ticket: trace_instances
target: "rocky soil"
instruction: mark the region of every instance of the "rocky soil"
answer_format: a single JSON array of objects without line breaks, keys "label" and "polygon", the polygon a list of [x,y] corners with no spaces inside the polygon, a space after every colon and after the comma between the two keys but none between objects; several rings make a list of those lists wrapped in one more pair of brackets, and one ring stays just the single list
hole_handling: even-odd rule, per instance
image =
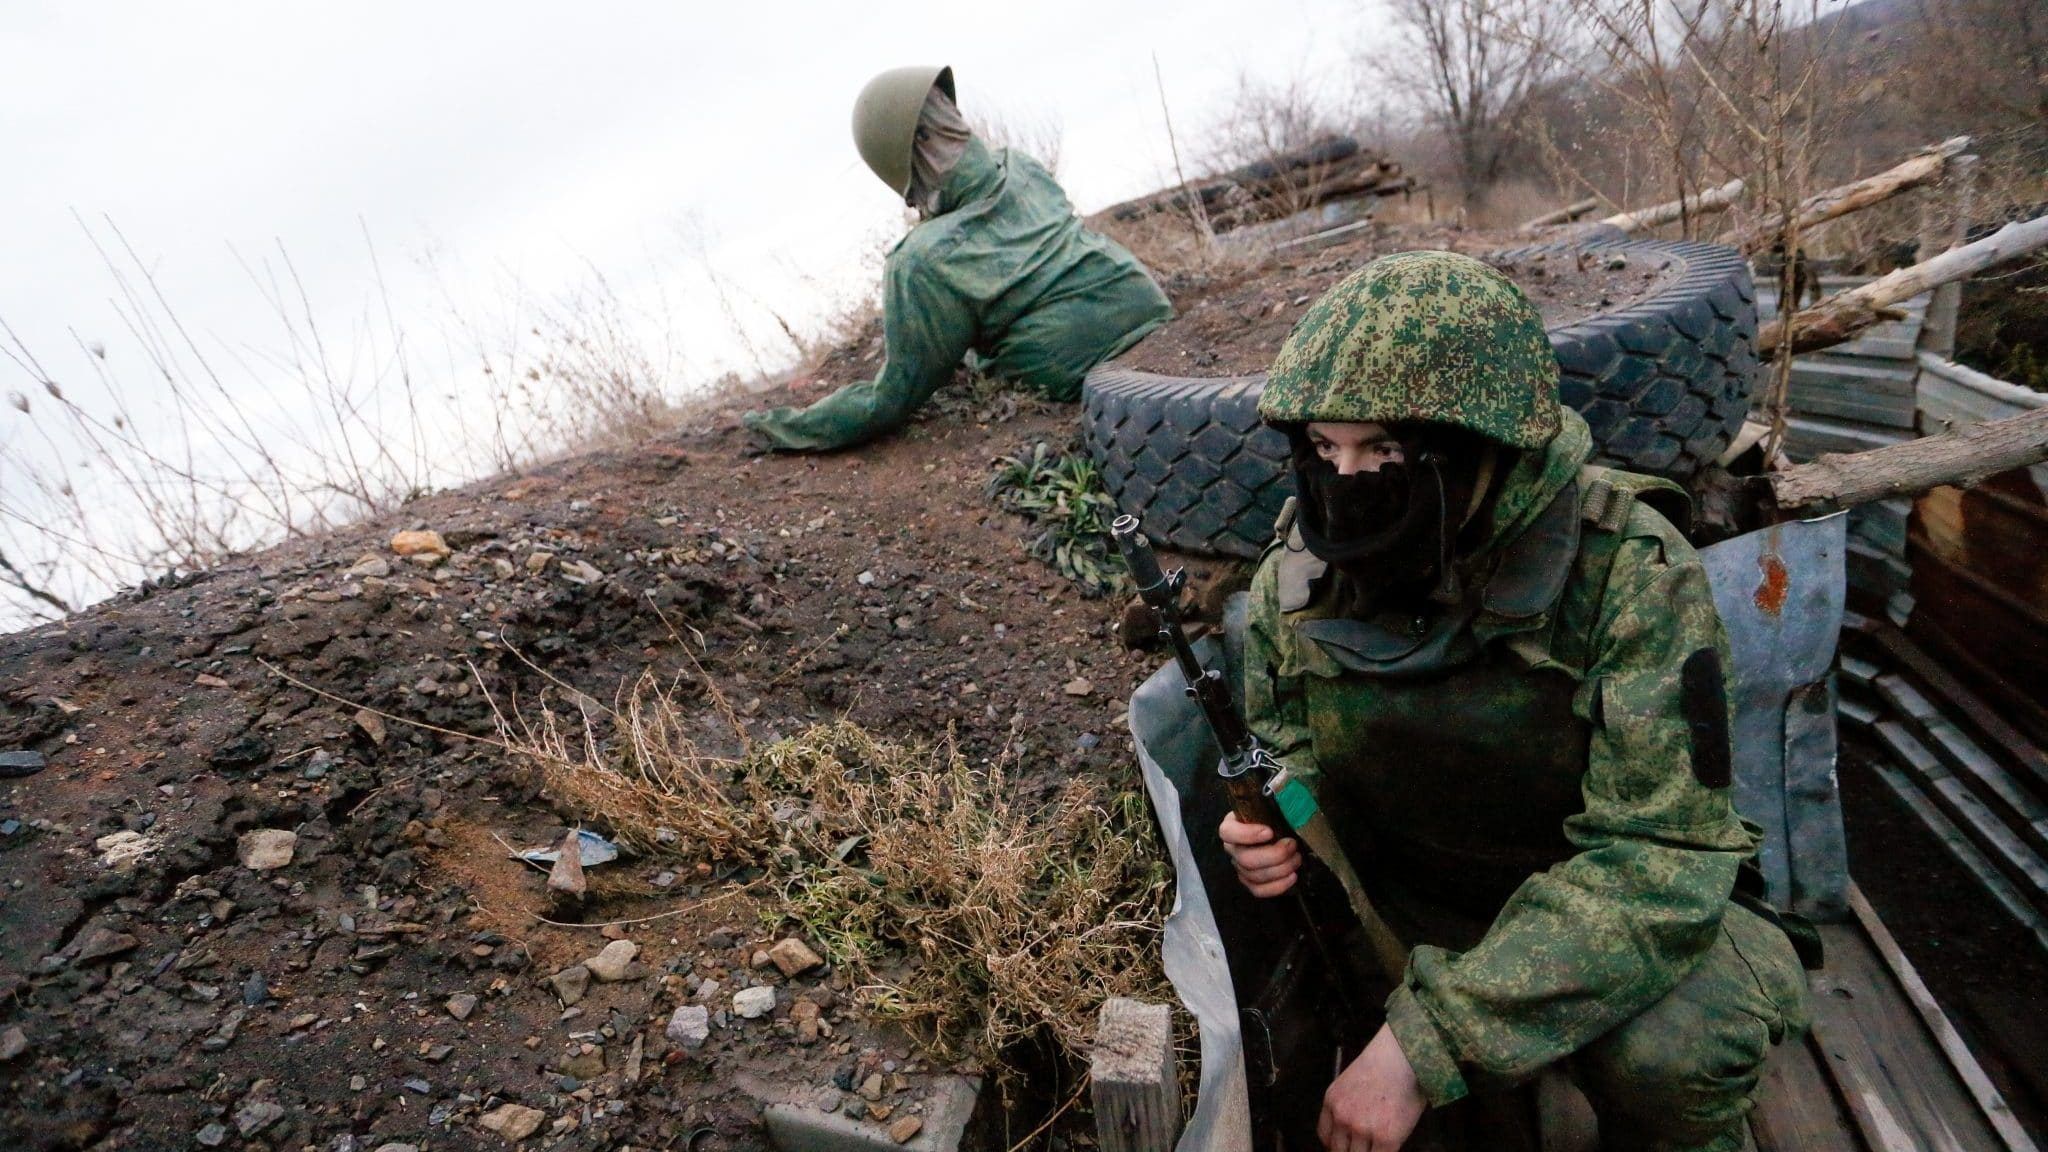
[{"label": "rocky soil", "polygon": [[[0,748],[46,756],[41,773],[0,782],[0,1147],[370,1149],[504,1147],[762,1148],[764,1103],[831,1103],[906,1141],[920,1124],[935,1069],[906,1039],[866,1018],[846,977],[824,965],[781,968],[766,954],[784,937],[766,887],[700,866],[628,858],[590,869],[582,923],[556,923],[542,872],[507,851],[556,844],[575,818],[541,796],[535,769],[496,746],[496,717],[539,707],[542,691],[606,700],[640,674],[716,680],[755,739],[843,716],[893,740],[954,739],[975,762],[1011,750],[1021,788],[1044,789],[1069,772],[1132,773],[1121,703],[1146,663],[1111,640],[1116,605],[1086,599],[1023,552],[1024,527],[983,495],[992,457],[1071,435],[1071,411],[1008,398],[949,396],[910,432],[864,452],[825,457],[753,456],[726,411],[684,434],[422,499],[384,520],[131,593],[60,624],[0,638]],[[842,376],[863,366],[856,345],[835,365]]]}]

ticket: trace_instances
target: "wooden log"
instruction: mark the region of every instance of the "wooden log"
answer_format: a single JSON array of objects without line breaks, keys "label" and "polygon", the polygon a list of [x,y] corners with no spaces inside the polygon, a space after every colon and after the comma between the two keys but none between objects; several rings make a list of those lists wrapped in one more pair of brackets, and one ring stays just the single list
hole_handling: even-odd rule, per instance
[{"label": "wooden log", "polygon": [[1941,486],[1969,487],[1993,475],[2048,460],[2048,406],[2022,415],[1973,425],[1938,435],[1854,453],[1825,455],[1765,476],[1779,510],[1808,515],[1896,497],[1912,497]]},{"label": "wooden log", "polygon": [[[1239,203],[1310,193],[1315,185],[1346,175],[1374,183],[1399,177],[1399,166],[1365,150],[1351,136],[1328,137],[1305,147],[1214,176],[1113,205],[1097,215],[1125,222],[1165,212],[1187,211],[1191,203],[1200,202],[1205,209],[1218,210]],[[1310,206],[1317,201],[1295,204],[1296,208]]]},{"label": "wooden log", "polygon": [[1590,213],[1598,208],[1600,201],[1596,198],[1587,198],[1534,218],[1520,225],[1520,231],[1534,231],[1549,227],[1570,223]]},{"label": "wooden log", "polygon": [[1612,215],[1599,222],[1632,233],[1674,222],[1689,216],[1707,215],[1726,211],[1739,199],[1745,188],[1744,180],[1738,178],[1716,188],[1706,190],[1689,199],[1681,198],[1640,210]]},{"label": "wooden log", "polygon": [[1888,274],[1859,287],[1829,296],[1810,308],[1772,321],[1758,336],[1759,354],[1767,359],[1783,351],[1799,354],[1845,342],[1856,332],[1886,320],[1900,318],[1895,306],[1942,284],[1961,280],[1986,268],[2023,256],[2048,244],[2048,214],[2028,221],[2010,223],[1990,236]]},{"label": "wooden log", "polygon": [[[1973,180],[1978,160],[1974,155],[1962,155],[1954,158],[1943,184],[1954,190],[1945,202],[1931,199],[1924,207],[1922,232],[1916,258],[1924,261],[1965,242],[1968,222],[1973,208]],[[1944,358],[1953,356],[1962,285],[1958,281],[1936,287],[1931,297],[1918,342],[1918,348]]]},{"label": "wooden log", "polygon": [[[1908,190],[1939,181],[1949,176],[1952,164],[1971,143],[1968,136],[1959,136],[1930,147],[1888,170],[1860,180],[1830,188],[1807,198],[1795,210],[1797,231],[1802,234],[1812,227],[1882,202]],[[1778,221],[1764,221],[1737,232],[1725,241],[1751,255],[1770,249],[1784,232]]]},{"label": "wooden log", "polygon": [[1849,897],[1851,910],[1952,1067],[2010,1152],[2034,1152],[2036,1146],[1996,1087],[1860,889],[1852,884]]},{"label": "wooden log", "polygon": [[1102,1007],[1091,1062],[1091,1089],[1098,1145],[1104,1152],[1170,1152],[1180,1133],[1182,1121],[1171,1012],[1167,1005],[1145,1003],[1124,998],[1109,998]]}]

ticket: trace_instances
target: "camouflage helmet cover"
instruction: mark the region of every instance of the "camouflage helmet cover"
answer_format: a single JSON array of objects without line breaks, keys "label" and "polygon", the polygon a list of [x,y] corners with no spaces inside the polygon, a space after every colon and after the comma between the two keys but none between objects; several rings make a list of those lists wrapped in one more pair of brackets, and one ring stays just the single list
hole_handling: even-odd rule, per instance
[{"label": "camouflage helmet cover", "polygon": [[1260,415],[1269,422],[1429,422],[1454,425],[1515,448],[1540,448],[1556,434],[1561,422],[1557,397],[1559,368],[1536,308],[1508,277],[1476,259],[1443,251],[1414,251],[1379,258],[1345,279],[1312,304],[1279,350],[1259,400]]},{"label": "camouflage helmet cover", "polygon": [[900,197],[907,194],[911,181],[913,151],[918,120],[930,90],[936,86],[957,102],[953,75],[949,66],[911,66],[886,70],[869,81],[855,99],[852,116],[852,131],[856,147],[867,166]]}]

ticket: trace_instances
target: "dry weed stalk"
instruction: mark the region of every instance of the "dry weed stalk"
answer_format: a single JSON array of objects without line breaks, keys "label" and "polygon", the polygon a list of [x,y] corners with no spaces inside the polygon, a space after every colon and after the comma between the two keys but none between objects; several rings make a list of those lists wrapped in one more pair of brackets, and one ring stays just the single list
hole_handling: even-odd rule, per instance
[{"label": "dry weed stalk", "polygon": [[1169,874],[1140,794],[1112,793],[1084,777],[1063,782],[1046,801],[1021,799],[1002,762],[976,770],[950,745],[934,748],[888,742],[847,721],[819,725],[729,758],[706,753],[690,733],[705,730],[678,689],[645,676],[625,691],[619,708],[569,724],[544,707],[502,724],[507,743],[539,766],[549,793],[642,852],[742,862],[763,867],[783,895],[779,910],[861,982],[871,1008],[912,1028],[939,1054],[968,1052],[991,1062],[1015,1041],[1043,1032],[1072,1052],[1084,1051],[1096,1011],[1107,996],[1166,997],[1156,940],[1170,900]]}]

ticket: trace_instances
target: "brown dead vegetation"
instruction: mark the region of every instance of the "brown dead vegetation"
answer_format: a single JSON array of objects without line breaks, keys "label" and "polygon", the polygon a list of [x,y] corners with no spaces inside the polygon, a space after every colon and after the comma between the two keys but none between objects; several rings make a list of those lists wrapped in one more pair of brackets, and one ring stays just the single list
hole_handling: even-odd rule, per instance
[{"label": "brown dead vegetation", "polygon": [[1014,1041],[1046,1033],[1069,1052],[1082,1053],[1099,1005],[1112,995],[1170,1000],[1156,942],[1170,899],[1170,877],[1141,793],[1080,776],[1040,794],[1012,786],[1003,759],[975,768],[949,743],[936,747],[888,742],[849,722],[820,723],[780,740],[719,756],[704,750],[696,736],[719,708],[702,709],[694,688],[643,679],[628,689],[617,712],[586,709],[579,724],[539,708],[504,724],[508,742],[539,767],[549,795],[644,854],[758,867],[781,894],[770,915],[794,921],[834,964],[851,970],[873,1010],[908,1026],[941,1055],[970,1054],[993,1065]]}]

